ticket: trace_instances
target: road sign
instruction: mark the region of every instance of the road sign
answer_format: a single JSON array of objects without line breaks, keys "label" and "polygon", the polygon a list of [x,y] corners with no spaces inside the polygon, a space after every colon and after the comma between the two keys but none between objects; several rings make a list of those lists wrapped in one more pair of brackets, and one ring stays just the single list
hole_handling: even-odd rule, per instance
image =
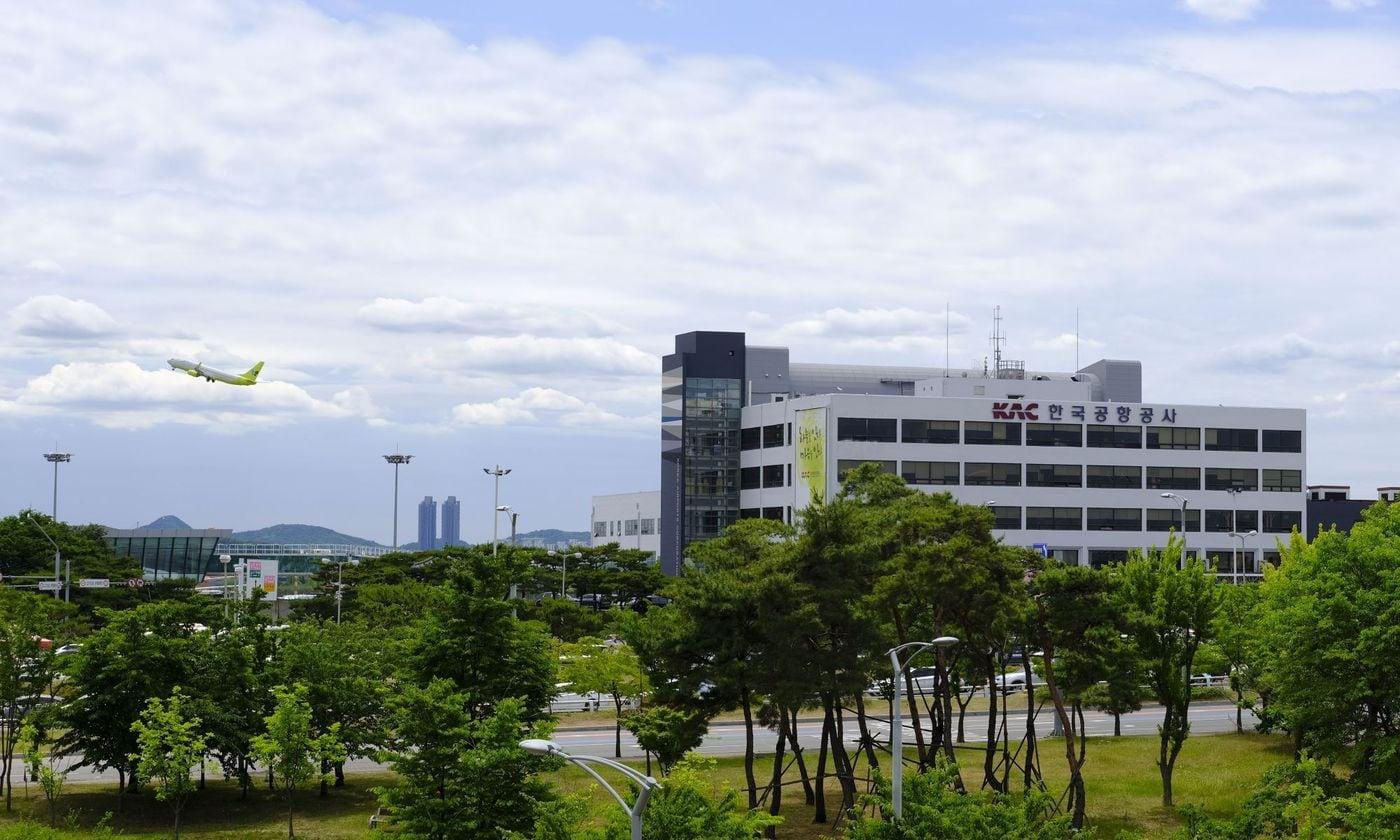
[{"label": "road sign", "polygon": [[1037,551],[1042,557],[1047,558],[1051,557],[1051,551],[1049,545],[1045,543],[1033,543],[1033,549]]},{"label": "road sign", "polygon": [[144,586],[144,579],[132,578],[126,580],[126,585],[131,588],[139,588]]},{"label": "road sign", "polygon": [[79,584],[80,589],[104,589],[109,588],[110,584],[109,579],[80,579]]},{"label": "road sign", "polygon": [[62,583],[59,581],[40,581],[37,588],[41,591],[47,591],[56,592],[62,590]]}]

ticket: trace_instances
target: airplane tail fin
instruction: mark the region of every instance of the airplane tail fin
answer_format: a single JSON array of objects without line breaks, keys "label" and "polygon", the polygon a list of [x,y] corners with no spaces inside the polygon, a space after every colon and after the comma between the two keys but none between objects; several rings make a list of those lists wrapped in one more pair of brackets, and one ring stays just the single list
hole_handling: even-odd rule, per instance
[{"label": "airplane tail fin", "polygon": [[243,375],[243,376],[252,381],[256,382],[258,376],[264,365],[263,361],[259,361]]}]

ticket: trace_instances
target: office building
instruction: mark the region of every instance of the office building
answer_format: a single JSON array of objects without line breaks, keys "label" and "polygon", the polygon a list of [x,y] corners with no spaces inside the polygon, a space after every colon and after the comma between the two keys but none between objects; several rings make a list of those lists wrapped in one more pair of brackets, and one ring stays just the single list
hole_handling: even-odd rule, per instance
[{"label": "office building", "polygon": [[222,546],[228,543],[233,533],[231,529],[123,529],[107,528],[104,537],[115,554],[139,561],[144,579],[182,578],[200,580],[207,574],[223,570],[218,559]]},{"label": "office building", "polygon": [[1209,406],[1143,401],[1140,362],[1104,359],[1072,372],[1029,372],[1021,362],[996,358],[984,369],[791,363],[787,348],[748,346],[742,333],[691,332],[676,337],[675,353],[664,356],[661,471],[662,569],[675,575],[688,544],[711,537],[744,516],[793,520],[815,495],[829,499],[848,470],[868,460],[925,492],[949,492],[961,502],[991,507],[998,536],[1071,562],[1096,565],[1122,561],[1130,549],[1164,544],[1169,530],[1183,531],[1182,498],[1189,552],[1228,562],[1235,550],[1250,574],[1276,555],[1276,540],[1304,525],[1306,412],[1300,409]]},{"label": "office building", "polygon": [[621,547],[645,551],[656,557],[660,550],[660,539],[658,525],[661,513],[661,493],[655,490],[639,492],[593,496],[592,501],[592,518],[589,545],[595,547],[615,543]]},{"label": "office building", "polygon": [[438,547],[436,528],[437,506],[432,496],[425,496],[418,506],[418,535],[417,542],[419,550],[430,550]]},{"label": "office building", "polygon": [[462,545],[460,534],[461,515],[459,501],[453,496],[449,496],[443,502],[441,510],[441,527],[440,542],[441,546],[458,546]]},{"label": "office building", "polygon": [[1334,527],[1343,532],[1349,532],[1354,525],[1361,520],[1364,511],[1378,501],[1393,503],[1400,500],[1400,487],[1390,486],[1377,488],[1377,499],[1352,499],[1350,485],[1309,485],[1307,489],[1306,516],[1307,527],[1306,536],[1311,541],[1322,531]]}]

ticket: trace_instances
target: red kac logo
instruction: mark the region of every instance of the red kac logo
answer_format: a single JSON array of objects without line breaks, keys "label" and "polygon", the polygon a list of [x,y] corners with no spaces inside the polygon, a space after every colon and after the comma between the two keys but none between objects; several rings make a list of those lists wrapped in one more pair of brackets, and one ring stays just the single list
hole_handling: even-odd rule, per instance
[{"label": "red kac logo", "polygon": [[1037,410],[1039,406],[1038,402],[1024,404],[1017,402],[993,402],[992,409],[992,419],[1002,419],[1011,420],[1015,419],[1026,420],[1038,420]]}]

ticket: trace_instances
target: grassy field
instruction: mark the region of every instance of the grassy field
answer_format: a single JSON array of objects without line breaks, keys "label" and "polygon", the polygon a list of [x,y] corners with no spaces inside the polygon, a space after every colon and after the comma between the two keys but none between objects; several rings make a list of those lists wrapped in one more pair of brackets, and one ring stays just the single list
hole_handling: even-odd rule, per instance
[{"label": "grassy field", "polygon": [[[1153,840],[1169,837],[1179,824],[1175,814],[1160,807],[1160,781],[1154,764],[1157,741],[1155,737],[1096,738],[1090,742],[1085,771],[1090,822],[1102,829],[1100,837],[1111,838],[1121,829],[1136,831]],[[1267,767],[1291,758],[1287,739],[1249,734],[1193,737],[1187,742],[1177,767],[1175,788],[1177,804],[1193,803],[1220,817],[1234,812]],[[282,800],[264,790],[254,792],[248,801],[241,801],[237,787],[220,782],[191,799],[182,836],[197,840],[231,840],[235,838],[285,838],[286,820]],[[369,837],[368,820],[376,805],[371,788],[390,782],[388,775],[351,775],[347,786],[321,801],[311,789],[298,796],[297,837],[330,840]],[[16,808],[9,821],[0,820],[0,840],[71,840],[92,835],[89,827],[117,806],[111,785],[72,785],[59,808],[74,814],[77,829],[46,833],[16,833],[15,818],[24,814],[41,823],[45,820],[44,801],[32,784],[26,801],[15,788]],[[127,799],[125,815],[110,822],[125,838],[169,837],[169,809],[145,795]],[[831,827],[812,824],[813,810],[803,802],[800,785],[787,787],[784,796],[785,825],[777,832],[785,840],[812,840],[830,836]],[[587,796],[599,821],[617,805],[581,772],[569,767],[554,777],[561,790]],[[1065,780],[1062,740],[1042,740],[1042,770],[1054,791],[1061,791]],[[743,789],[742,759],[720,759],[713,776],[716,795],[725,789]],[[966,756],[968,785],[981,783],[979,754]],[[756,771],[762,781],[771,771],[771,759],[760,759]],[[835,784],[829,786],[828,802],[833,814],[840,801]]]}]

